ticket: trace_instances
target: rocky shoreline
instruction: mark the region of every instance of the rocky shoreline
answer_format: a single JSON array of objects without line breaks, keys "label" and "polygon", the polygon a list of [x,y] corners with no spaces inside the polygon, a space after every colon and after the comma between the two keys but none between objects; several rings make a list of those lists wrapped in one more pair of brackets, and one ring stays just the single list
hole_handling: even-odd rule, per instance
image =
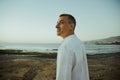
[{"label": "rocky shoreline", "polygon": [[[31,52],[27,52],[7,50],[0,50],[0,80],[55,80],[56,70],[56,53],[47,53]],[[87,55],[89,68],[90,78],[90,80],[120,80],[120,52],[118,53],[101,54],[91,55]],[[12,55],[12,57],[8,57],[8,56]],[[19,56],[14,56],[17,55]]]}]

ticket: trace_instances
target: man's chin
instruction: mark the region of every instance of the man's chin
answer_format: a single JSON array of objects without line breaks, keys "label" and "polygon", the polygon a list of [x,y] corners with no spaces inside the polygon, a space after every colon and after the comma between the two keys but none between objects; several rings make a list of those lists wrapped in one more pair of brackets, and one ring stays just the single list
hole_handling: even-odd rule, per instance
[{"label": "man's chin", "polygon": [[60,36],[60,34],[57,34],[57,36]]},{"label": "man's chin", "polygon": [[59,32],[58,34],[57,32],[57,36],[60,36]]},{"label": "man's chin", "polygon": [[58,31],[57,33],[58,37],[60,34]]}]

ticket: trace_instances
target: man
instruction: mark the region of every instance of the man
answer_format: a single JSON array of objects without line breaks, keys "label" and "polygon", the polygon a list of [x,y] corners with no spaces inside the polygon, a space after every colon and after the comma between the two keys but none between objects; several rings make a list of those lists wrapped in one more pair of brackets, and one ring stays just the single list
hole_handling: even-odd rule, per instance
[{"label": "man", "polygon": [[62,37],[64,39],[58,50],[57,61],[57,71],[56,80],[89,80],[88,68],[86,54],[84,47],[82,43],[77,37],[74,32],[76,24],[76,20],[75,19],[72,15],[68,14],[61,14],[59,17],[59,19],[56,26],[57,30],[57,35]]}]

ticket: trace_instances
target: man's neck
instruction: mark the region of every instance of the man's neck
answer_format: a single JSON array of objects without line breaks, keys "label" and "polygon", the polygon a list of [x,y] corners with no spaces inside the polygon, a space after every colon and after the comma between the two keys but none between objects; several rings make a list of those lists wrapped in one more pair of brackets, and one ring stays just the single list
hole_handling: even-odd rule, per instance
[{"label": "man's neck", "polygon": [[67,35],[62,37],[64,39],[69,36],[75,34],[73,33],[75,32],[71,33]]}]

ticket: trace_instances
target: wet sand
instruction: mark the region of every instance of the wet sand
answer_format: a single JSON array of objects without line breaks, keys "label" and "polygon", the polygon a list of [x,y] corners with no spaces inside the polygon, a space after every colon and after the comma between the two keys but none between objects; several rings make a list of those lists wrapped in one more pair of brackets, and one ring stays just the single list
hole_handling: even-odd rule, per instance
[{"label": "wet sand", "polygon": [[[7,51],[9,52],[0,52],[0,80],[55,80],[56,70],[56,53],[51,54],[45,53],[47,54],[43,53],[25,52],[26,53],[20,52],[12,52]],[[87,55],[88,59],[89,70],[90,74],[90,80],[120,80],[120,53],[111,53],[107,54],[101,54],[91,55]]]}]

